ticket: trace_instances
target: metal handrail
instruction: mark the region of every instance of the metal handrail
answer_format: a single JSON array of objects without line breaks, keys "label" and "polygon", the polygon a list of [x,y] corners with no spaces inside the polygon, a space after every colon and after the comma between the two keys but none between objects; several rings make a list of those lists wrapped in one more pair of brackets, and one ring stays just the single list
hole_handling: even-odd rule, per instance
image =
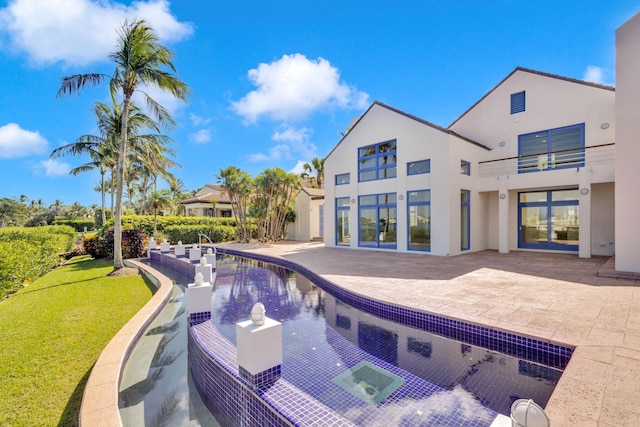
[{"label": "metal handrail", "polygon": [[213,249],[213,253],[216,254],[217,254],[217,250],[214,244],[208,236],[201,233],[198,234],[199,240],[199,245],[198,245],[201,249],[202,245],[202,237],[203,237],[208,240],[211,244]]}]

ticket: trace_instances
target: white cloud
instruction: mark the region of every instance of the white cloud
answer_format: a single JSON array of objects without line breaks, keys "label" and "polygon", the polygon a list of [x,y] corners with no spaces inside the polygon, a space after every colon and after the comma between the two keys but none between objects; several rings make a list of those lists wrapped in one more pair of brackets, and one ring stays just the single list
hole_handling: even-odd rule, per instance
[{"label": "white cloud", "polygon": [[298,161],[296,164],[289,172],[294,174],[299,175],[303,172],[304,172],[304,164],[307,163],[306,161],[302,160],[298,160]]},{"label": "white cloud", "polygon": [[606,72],[603,68],[591,65],[589,65],[585,71],[582,80],[590,82],[600,84],[606,84]]},{"label": "white cloud", "polygon": [[269,154],[256,153],[250,156],[250,162],[269,161],[288,160],[292,159],[294,154],[306,158],[314,158],[317,154],[317,147],[309,141],[312,131],[305,127],[299,128],[283,125],[279,130],[275,131],[271,138],[277,144],[269,149]]},{"label": "white cloud", "polygon": [[51,159],[47,159],[49,160],[44,160],[40,162],[40,166],[44,168],[46,176],[60,176],[68,174],[71,168],[68,163],[61,162]]},{"label": "white cloud", "polygon": [[48,143],[45,138],[40,135],[38,131],[31,131],[25,130],[15,123],[10,123],[0,127],[0,158],[15,158],[24,157],[36,154],[44,154],[48,149]]},{"label": "white cloud", "polygon": [[258,162],[275,162],[283,160],[287,160],[291,159],[291,149],[287,144],[282,144],[269,147],[268,154],[260,153],[256,153],[249,156],[249,161],[253,163]]},{"label": "white cloud", "polygon": [[291,55],[285,55],[269,64],[262,63],[256,68],[248,71],[248,78],[256,88],[238,101],[231,104],[234,111],[250,122],[254,122],[264,116],[279,121],[302,120],[318,110],[334,108],[365,108],[368,101],[368,94],[361,92],[341,81],[339,70],[333,66],[325,59],[310,60],[300,53]]},{"label": "white cloud", "polygon": [[210,131],[205,129],[202,129],[198,131],[190,134],[189,136],[189,140],[197,144],[203,144],[209,142],[211,139],[211,135]]},{"label": "white cloud", "polygon": [[0,9],[0,30],[8,33],[13,49],[26,52],[34,63],[45,65],[58,62],[75,65],[83,65],[96,61],[108,61],[108,55],[115,48],[119,30],[125,20],[146,19],[153,28],[160,39],[164,41],[179,40],[193,33],[192,24],[178,22],[169,10],[169,2],[165,0],[133,1],[129,6],[106,0],[12,0],[5,9]]},{"label": "white cloud", "polygon": [[208,118],[204,118],[196,115],[192,113],[190,113],[190,118],[194,126],[204,126],[210,123],[212,119]]}]

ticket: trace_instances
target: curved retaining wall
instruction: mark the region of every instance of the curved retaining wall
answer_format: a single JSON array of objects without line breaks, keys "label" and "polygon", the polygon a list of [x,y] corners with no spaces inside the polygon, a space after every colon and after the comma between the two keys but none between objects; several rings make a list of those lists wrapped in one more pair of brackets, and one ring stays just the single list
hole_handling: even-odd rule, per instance
[{"label": "curved retaining wall", "polygon": [[147,327],[161,310],[171,296],[173,285],[170,279],[141,262],[133,260],[124,260],[127,266],[138,268],[157,288],[156,292],[143,308],[134,315],[127,323],[112,339],[104,349],[93,367],[84,390],[79,416],[79,425],[87,427],[115,427],[122,426],[119,409],[119,385],[122,371],[134,345]]}]

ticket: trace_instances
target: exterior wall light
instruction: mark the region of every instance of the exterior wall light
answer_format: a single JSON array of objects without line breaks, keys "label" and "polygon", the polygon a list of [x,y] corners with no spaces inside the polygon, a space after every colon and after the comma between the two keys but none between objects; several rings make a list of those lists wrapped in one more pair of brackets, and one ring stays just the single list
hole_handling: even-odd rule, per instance
[{"label": "exterior wall light", "polygon": [[605,122],[603,123],[602,123],[600,127],[604,130],[609,128],[610,124],[609,126],[609,123]]},{"label": "exterior wall light", "polygon": [[504,193],[500,193],[499,197],[500,199],[504,199],[508,196]]},{"label": "exterior wall light", "polygon": [[580,190],[580,194],[585,195],[589,194],[590,190],[587,188],[581,188]]},{"label": "exterior wall light", "polygon": [[355,203],[355,199],[353,198],[349,201],[353,204]]},{"label": "exterior wall light", "polygon": [[506,144],[506,142],[504,141],[500,141],[498,145],[501,147],[504,147]]}]

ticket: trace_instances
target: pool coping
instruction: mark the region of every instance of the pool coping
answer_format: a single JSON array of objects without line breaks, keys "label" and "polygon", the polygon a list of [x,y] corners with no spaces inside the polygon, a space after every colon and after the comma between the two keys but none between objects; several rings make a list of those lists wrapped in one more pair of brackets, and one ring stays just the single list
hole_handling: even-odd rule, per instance
[{"label": "pool coping", "polygon": [[89,378],[85,386],[78,420],[79,426],[94,427],[117,427],[123,425],[120,415],[119,400],[119,388],[122,371],[127,360],[135,344],[146,328],[160,312],[171,296],[173,287],[171,280],[156,270],[137,260],[129,259],[124,261],[125,265],[134,267],[152,281],[157,290],[148,302],[120,329],[103,350],[91,370]]}]

